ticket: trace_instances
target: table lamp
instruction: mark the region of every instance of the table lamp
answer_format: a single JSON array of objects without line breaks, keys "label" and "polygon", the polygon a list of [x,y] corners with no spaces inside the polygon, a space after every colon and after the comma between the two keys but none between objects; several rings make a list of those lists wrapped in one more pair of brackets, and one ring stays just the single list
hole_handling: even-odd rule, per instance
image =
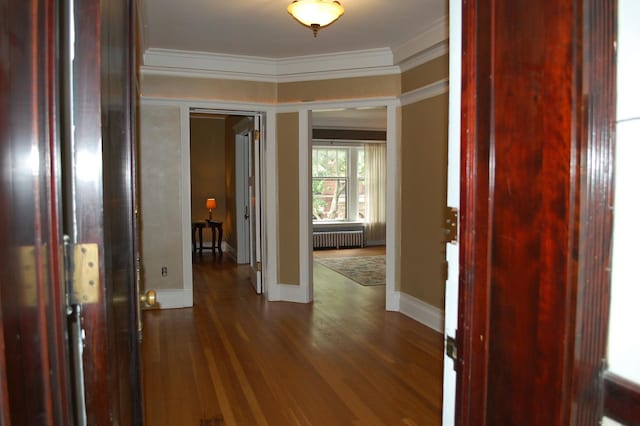
[{"label": "table lamp", "polygon": [[206,201],[206,208],[210,209],[209,210],[209,221],[213,220],[212,219],[212,210],[216,208],[217,206],[216,199],[214,198],[208,198]]}]

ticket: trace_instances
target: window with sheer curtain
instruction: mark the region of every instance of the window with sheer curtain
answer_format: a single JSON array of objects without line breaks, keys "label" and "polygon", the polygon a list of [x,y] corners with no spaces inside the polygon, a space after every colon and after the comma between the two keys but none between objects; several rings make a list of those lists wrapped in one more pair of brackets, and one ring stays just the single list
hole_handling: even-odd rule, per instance
[{"label": "window with sheer curtain", "polygon": [[351,222],[364,223],[367,241],[384,242],[386,232],[386,143],[364,143],[364,144],[339,146],[335,145],[315,145],[312,149],[312,207],[314,223]]},{"label": "window with sheer curtain", "polygon": [[312,171],[313,221],[318,222],[343,222],[347,221],[356,222],[365,220],[366,208],[366,193],[364,189],[364,152],[362,146],[348,147],[322,147],[312,148]]}]

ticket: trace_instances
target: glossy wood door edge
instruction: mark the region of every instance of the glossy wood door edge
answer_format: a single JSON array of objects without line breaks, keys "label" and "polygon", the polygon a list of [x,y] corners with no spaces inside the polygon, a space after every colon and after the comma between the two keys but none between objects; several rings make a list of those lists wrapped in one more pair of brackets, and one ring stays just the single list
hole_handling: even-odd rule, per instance
[{"label": "glossy wood door edge", "polygon": [[575,161],[579,162],[581,173],[577,195],[579,206],[575,239],[578,252],[573,254],[577,267],[576,288],[571,290],[575,295],[575,316],[572,320],[574,345],[572,378],[570,424],[583,425],[598,424],[602,416],[603,384],[601,379],[606,357],[610,298],[613,219],[614,165],[616,78],[616,61],[615,42],[617,34],[617,0],[584,0],[580,27],[582,43],[576,53],[580,59],[581,68],[579,74],[581,91],[576,112],[577,127],[579,134],[579,149]]},{"label": "glossy wood door edge", "polygon": [[489,236],[489,207],[488,203],[490,187],[489,151],[477,142],[481,139],[488,140],[490,117],[487,109],[477,107],[484,102],[489,102],[486,82],[490,76],[489,56],[479,51],[479,45],[487,46],[488,31],[480,31],[478,22],[488,22],[490,9],[478,5],[478,0],[463,1],[462,18],[462,77],[461,100],[461,180],[459,227],[460,236],[459,311],[457,338],[458,352],[456,406],[456,425],[469,425],[486,417],[486,404],[489,304],[489,285],[487,268],[490,264],[488,240]]}]

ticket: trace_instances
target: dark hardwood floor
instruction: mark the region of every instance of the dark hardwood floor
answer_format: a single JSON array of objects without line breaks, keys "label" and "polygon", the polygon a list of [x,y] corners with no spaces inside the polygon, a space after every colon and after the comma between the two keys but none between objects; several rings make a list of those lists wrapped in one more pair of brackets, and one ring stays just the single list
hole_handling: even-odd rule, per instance
[{"label": "dark hardwood floor", "polygon": [[194,309],[145,311],[144,315],[143,368],[146,422],[148,426],[181,425],[440,425],[441,419],[442,335],[398,313],[384,312],[384,286],[365,287],[358,285],[330,271],[314,272],[315,301],[311,304],[268,302],[253,292],[246,267],[236,267],[227,256],[213,260],[210,254],[197,259],[194,265]]}]

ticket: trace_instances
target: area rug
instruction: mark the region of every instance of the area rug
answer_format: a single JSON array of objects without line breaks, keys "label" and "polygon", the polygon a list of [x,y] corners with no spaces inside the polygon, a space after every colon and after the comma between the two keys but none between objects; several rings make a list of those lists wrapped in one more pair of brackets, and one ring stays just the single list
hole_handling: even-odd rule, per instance
[{"label": "area rug", "polygon": [[385,285],[386,281],[386,255],[380,255],[378,256],[344,257],[332,258],[321,258],[315,259],[315,261],[340,274],[362,285],[366,286]]}]

